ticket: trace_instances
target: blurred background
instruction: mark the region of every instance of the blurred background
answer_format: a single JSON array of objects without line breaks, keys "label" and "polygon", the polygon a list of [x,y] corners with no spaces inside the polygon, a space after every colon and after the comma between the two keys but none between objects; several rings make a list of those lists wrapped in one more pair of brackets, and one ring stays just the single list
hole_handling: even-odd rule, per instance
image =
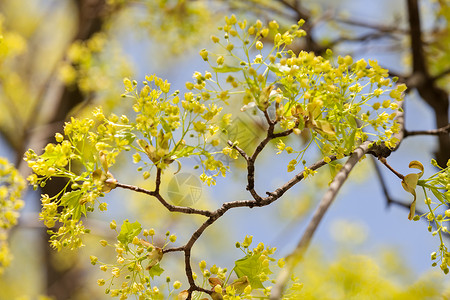
[{"label": "blurred background", "polygon": [[[125,114],[131,111],[131,103],[122,97],[124,76],[142,82],[146,75],[154,74],[171,82],[173,90],[185,91],[185,82],[191,81],[194,70],[204,72],[209,67],[198,54],[200,48],[220,52],[210,39],[226,16],[234,13],[240,19],[269,21],[275,18],[283,29],[303,18],[308,36],[292,46],[294,52],[305,50],[321,55],[329,48],[337,55],[352,55],[355,61],[362,58],[375,60],[410,87],[405,102],[405,128],[410,131],[434,129],[448,124],[448,94],[450,90],[450,4],[445,0],[416,0],[374,1],[354,0],[326,1],[252,0],[246,1],[194,0],[0,0],[0,157],[6,157],[26,178],[31,172],[21,158],[28,147],[40,151],[72,116],[88,116],[92,108],[101,105],[106,113]],[[360,284],[369,294],[378,288],[387,290],[396,299],[413,295],[422,299],[424,294],[439,299],[450,293],[448,280],[438,268],[431,268],[430,253],[437,250],[440,242],[428,232],[426,222],[411,222],[407,218],[412,197],[402,189],[400,181],[387,170],[381,169],[381,176],[389,193],[388,201],[372,161],[368,159],[355,168],[316,233],[311,248],[297,273],[311,299],[340,299],[342,290],[356,288],[343,285],[344,279]],[[89,255],[95,254],[103,261],[114,260],[114,249],[100,248],[97,240],[115,238],[108,224],[114,218],[119,225],[124,219],[138,220],[145,226],[163,234],[168,230],[178,235],[178,242],[181,246],[202,222],[202,218],[169,213],[154,200],[125,191],[115,190],[107,195],[108,212],[94,214],[86,224],[92,231],[86,240],[86,247],[74,252],[55,252],[48,247],[46,229],[38,219],[40,193],[56,194],[61,183],[56,180],[41,190],[24,192],[25,205],[17,226],[8,232],[10,250],[14,258],[0,276],[0,299],[46,299],[102,299],[105,288],[96,286],[96,280],[102,276],[98,268],[90,264]],[[277,257],[288,255],[299,240],[314,208],[325,192],[330,175],[324,170],[291,190],[278,201],[268,207],[249,210],[244,208],[231,210],[206,231],[193,250],[193,262],[205,260],[230,269],[243,254],[233,246],[247,235],[252,235],[255,246],[259,241],[277,248]],[[417,136],[407,138],[387,160],[397,170],[406,174],[410,160],[420,160],[425,166],[427,176],[437,171],[429,163],[433,157],[444,166],[450,154],[449,134],[443,137]],[[196,205],[215,209],[223,202],[250,198],[245,189],[245,168],[237,162],[230,177],[218,179],[216,187],[201,186]],[[262,153],[256,168],[256,190],[262,194],[275,189],[292,176],[286,172],[287,156],[273,159],[274,151]],[[149,186],[125,155],[112,172],[120,182]],[[255,119],[242,115],[234,134],[247,137],[249,145],[259,141],[263,133],[254,126]],[[182,255],[174,254],[167,262],[167,273],[187,285],[182,275],[175,276],[183,266]],[[183,165],[183,173],[197,175],[193,161]],[[163,186],[167,191],[171,178],[166,177]],[[418,211],[423,210],[423,199],[419,197]]]}]

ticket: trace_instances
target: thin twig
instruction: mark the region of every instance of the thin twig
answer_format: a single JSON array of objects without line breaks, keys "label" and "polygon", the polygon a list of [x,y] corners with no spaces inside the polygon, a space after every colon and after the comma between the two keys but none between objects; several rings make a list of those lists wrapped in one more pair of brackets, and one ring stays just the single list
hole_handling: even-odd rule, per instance
[{"label": "thin twig", "polygon": [[303,256],[308,247],[313,236],[324,215],[337,195],[337,194],[347,178],[350,172],[362,157],[364,155],[369,151],[370,142],[366,141],[357,148],[351,155],[343,167],[339,170],[321,201],[296,248],[287,258],[287,266],[283,269],[281,271],[277,278],[276,283],[272,290],[270,298],[271,300],[280,299],[292,271],[295,266]]},{"label": "thin twig", "polygon": [[396,33],[407,34],[409,31],[405,29],[402,29],[395,25],[388,26],[388,25],[375,24],[371,24],[364,21],[357,20],[353,20],[341,18],[335,18],[334,20],[337,22],[355,26],[363,27],[372,29],[385,33]]},{"label": "thin twig", "polygon": [[284,0],[278,0],[278,2],[279,2],[285,6],[287,8],[295,12],[297,15],[299,19],[303,19],[306,20],[310,18],[311,14],[310,12],[303,8],[301,8],[301,5],[299,0],[293,1],[296,3],[292,4],[288,1]]},{"label": "thin twig", "polygon": [[171,252],[177,252],[184,251],[185,247],[186,246],[180,246],[182,247],[167,248],[162,250],[163,254]]},{"label": "thin twig", "polygon": [[332,41],[328,44],[327,43],[327,47],[331,48],[336,46],[341,43],[346,42],[366,42],[372,40],[378,39],[389,38],[396,40],[396,38],[390,34],[379,32],[373,32],[371,33],[365,34],[360,36],[350,37],[340,37]]},{"label": "thin twig", "polygon": [[382,157],[381,158],[380,156],[379,161],[382,163],[393,173],[399,178],[403,180],[404,179],[404,175],[401,174],[391,167],[387,162],[386,158]]},{"label": "thin twig", "polygon": [[154,191],[147,190],[136,186],[115,182],[116,187],[118,187],[149,195],[154,197],[170,211],[173,212],[178,212],[188,214],[195,214],[202,215],[208,217],[212,216],[212,212],[206,210],[202,210],[189,207],[185,207],[172,205],[167,202],[156,190]]},{"label": "thin twig", "polygon": [[[275,192],[266,192],[266,193],[269,197],[264,201],[274,201],[281,197],[282,195],[300,181],[304,178],[304,175],[305,171],[302,171],[294,176],[294,177],[282,186],[274,191]],[[324,160],[323,158],[307,168],[310,170],[314,171],[327,164]],[[334,161],[337,159],[335,155],[328,156],[329,160],[330,158],[330,162]]]},{"label": "thin twig", "polygon": [[228,139],[227,143],[230,147],[236,149],[243,158],[247,161],[249,161],[250,157],[247,155],[245,151],[236,145],[235,145],[229,140]]},{"label": "thin twig", "polygon": [[[389,207],[392,202],[393,202],[391,198],[387,189],[387,186],[385,182],[380,169],[376,161],[375,157],[372,156],[371,159],[373,163],[374,169],[382,188],[382,190],[387,202],[387,207]],[[408,208],[409,210],[409,205]]]},{"label": "thin twig", "polygon": [[446,134],[450,133],[450,124],[447,124],[449,125],[437,129],[429,130],[408,131],[406,129],[404,132],[405,137],[409,136],[422,135],[435,135]]},{"label": "thin twig", "polygon": [[[184,251],[185,255],[185,270],[190,286],[188,299],[190,299],[192,291],[201,291],[209,294],[212,293],[197,286],[194,281],[190,259],[191,257],[191,250],[196,241],[200,238],[204,231],[229,210],[233,208],[244,207],[252,208],[255,207],[261,207],[269,205],[278,199],[289,189],[304,178],[304,171],[302,171],[276,191],[272,193],[267,192],[268,196],[259,201],[251,200],[246,200],[232,201],[223,203],[221,207],[212,213],[209,217],[192,235],[188,242],[184,246],[175,248],[169,248],[164,250],[165,253],[169,252]],[[327,164],[323,159],[308,167],[311,170],[315,170]],[[330,160],[335,160],[336,156],[332,156]]]},{"label": "thin twig", "polygon": [[155,194],[159,194],[160,187],[161,183],[161,176],[162,172],[161,168],[157,168],[157,171],[155,183]]}]

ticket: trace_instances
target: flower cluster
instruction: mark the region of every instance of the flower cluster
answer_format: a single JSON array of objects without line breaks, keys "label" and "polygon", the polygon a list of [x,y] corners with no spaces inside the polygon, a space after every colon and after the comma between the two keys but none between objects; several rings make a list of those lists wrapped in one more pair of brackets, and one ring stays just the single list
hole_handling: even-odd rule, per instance
[{"label": "flower cluster", "polygon": [[[376,61],[362,59],[356,62],[349,56],[339,57],[334,61],[305,51],[295,53],[287,47],[298,38],[304,36],[305,32],[301,29],[302,21],[281,33],[278,25],[274,20],[265,26],[259,21],[249,26],[246,22],[238,22],[235,16],[225,19],[226,25],[220,28],[224,33],[223,40],[216,36],[212,37],[213,42],[219,44],[226,53],[218,56],[214,63],[210,59],[213,54],[204,49],[200,51],[201,57],[209,63],[215,74],[206,73],[197,77],[197,83],[187,83],[188,88],[198,90],[199,96],[206,95],[227,102],[231,94],[242,94],[242,111],[252,109],[271,117],[279,130],[289,131],[298,135],[308,129],[313,137],[304,149],[296,149],[290,146],[286,147],[286,152],[298,155],[288,166],[289,171],[294,170],[299,161],[303,161],[303,155],[309,147],[314,144],[320,149],[324,156],[334,154],[341,158],[351,153],[361,142],[370,139],[378,143],[384,142],[387,146],[393,148],[398,141],[393,136],[401,129],[395,120],[398,103],[403,97],[402,93],[407,87],[402,84],[394,86],[395,79],[389,79],[387,70],[380,67]],[[232,153],[228,146],[223,152],[237,159],[236,153]],[[273,39],[266,52],[263,40]],[[222,76],[230,86],[229,90],[220,82]],[[328,50],[327,55],[332,57],[332,52]],[[213,89],[214,85],[219,87],[218,91]]]},{"label": "flower cluster", "polygon": [[[431,254],[432,266],[437,266],[439,262],[441,270],[446,274],[449,272],[450,260],[450,253],[444,242],[443,234],[449,234],[448,225],[450,221],[450,209],[447,209],[450,203],[450,159],[447,163],[447,167],[443,168],[438,165],[434,159],[430,162],[433,166],[439,168],[440,170],[426,179],[420,179],[424,172],[424,167],[420,162],[416,161],[411,162],[409,166],[421,171],[418,173],[412,173],[405,176],[402,182],[403,189],[412,194],[414,198],[411,207],[409,218],[418,221],[423,216],[428,222],[428,230],[434,236],[439,236],[440,243],[438,251]],[[417,185],[421,187],[424,195],[424,201],[429,211],[421,215],[415,215],[416,197],[416,190]],[[446,211],[441,211],[443,207]],[[435,198],[433,201],[431,197]]]},{"label": "flower cluster", "polygon": [[[221,108],[211,101],[206,93],[197,96],[190,92],[185,93],[181,99],[178,90],[170,94],[170,84],[155,76],[147,76],[140,90],[137,86],[137,81],[124,80],[126,93],[122,96],[134,98],[135,102],[133,109],[137,114],[132,127],[141,134],[143,138],[138,140],[138,147],[134,159],[136,163],[141,161],[141,154],[147,155],[151,162],[144,162],[145,166],[151,169],[154,165],[160,169],[164,169],[173,162],[185,157],[193,156],[200,157],[203,173],[200,178],[209,185],[215,183],[214,177],[220,175],[225,176],[227,169],[222,162],[214,158],[213,154],[206,150],[208,145],[216,146],[218,142],[217,135],[219,131],[218,121],[228,117],[223,115],[220,119]],[[205,78],[199,73],[193,76],[198,78],[198,82],[204,82]],[[150,177],[150,171],[143,172],[144,178]],[[206,175],[206,171],[216,171],[211,175]]]},{"label": "flower cluster", "polygon": [[25,180],[20,175],[18,171],[4,158],[0,158],[0,274],[3,272],[4,268],[9,265],[11,259],[11,255],[9,251],[9,247],[7,239],[8,237],[8,230],[17,224],[17,220],[19,216],[19,211],[24,205],[24,201],[20,199],[25,188]]},{"label": "flower cluster", "polygon": [[[101,263],[96,256],[90,256],[92,265],[99,265],[102,271],[110,273],[106,293],[114,297],[118,296],[122,299],[126,299],[130,295],[136,295],[140,299],[163,299],[163,292],[157,286],[152,283],[152,279],[156,276],[160,276],[164,270],[160,264],[163,257],[163,249],[171,243],[176,242],[176,235],[166,232],[163,245],[157,246],[158,243],[155,238],[155,229],[149,229],[143,230],[140,224],[137,222],[132,223],[125,219],[118,232],[116,222],[112,221],[109,227],[117,233],[117,243],[111,245],[105,240],[100,241],[101,245],[105,247],[109,245],[115,248],[116,254],[116,262],[112,264]],[[180,281],[175,281],[172,285],[174,290],[179,289],[181,285]],[[104,279],[100,279],[96,282],[102,287],[108,282]],[[116,282],[120,277],[123,281],[120,283]],[[171,279],[168,276],[166,282],[170,283]],[[142,233],[143,238],[138,237]]]},{"label": "flower cluster", "polygon": [[76,248],[82,246],[81,236],[89,231],[79,219],[88,212],[94,211],[96,205],[101,212],[107,210],[107,203],[102,203],[98,199],[115,187],[115,179],[109,171],[109,167],[114,164],[117,155],[124,150],[129,150],[134,138],[126,119],[112,115],[107,119],[99,108],[93,111],[94,118],[77,119],[73,118],[65,124],[64,131],[65,138],[61,133],[55,134],[56,144],[51,143],[46,146],[43,154],[37,155],[31,148],[25,155],[25,159],[34,173],[28,177],[29,182],[36,188],[39,186],[44,187],[49,179],[53,177],[63,177],[68,179],[67,183],[60,192],[55,195],[42,195],[41,199],[42,209],[39,217],[50,230],[52,246],[59,250],[65,247]]},{"label": "flower cluster", "polygon": [[[238,277],[230,283],[230,274],[227,268],[220,268],[214,265],[208,269],[205,261],[200,261],[199,266],[203,276],[202,286],[209,285],[212,292],[211,297],[214,299],[225,299],[229,300],[240,299],[253,299],[256,295],[257,297],[270,296],[270,286],[265,287],[263,284],[269,280],[269,275],[272,274],[271,268],[275,267],[270,264],[276,260],[272,257],[277,248],[272,248],[266,247],[263,243],[259,243],[257,247],[250,249],[253,237],[247,235],[242,243],[236,242],[236,248],[240,249],[246,256],[236,261],[232,271]],[[284,267],[284,260],[280,259],[276,265],[280,268]]]}]

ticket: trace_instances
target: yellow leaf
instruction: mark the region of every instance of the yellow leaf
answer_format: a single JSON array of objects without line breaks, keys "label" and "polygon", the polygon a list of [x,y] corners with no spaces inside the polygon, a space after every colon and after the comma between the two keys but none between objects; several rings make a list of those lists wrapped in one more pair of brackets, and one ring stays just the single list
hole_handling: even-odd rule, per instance
[{"label": "yellow leaf", "polygon": [[[149,251],[149,254],[148,252],[147,256],[149,259],[150,260],[148,265],[146,269],[148,270],[154,266],[162,260],[163,254],[162,249],[158,247],[152,245],[152,246],[148,247],[153,251]],[[143,244],[142,241],[141,239],[141,244]]]},{"label": "yellow leaf", "polygon": [[[410,208],[410,212],[408,216],[408,219],[411,220],[414,218],[415,214],[415,208],[416,200],[414,197],[414,201],[411,203]],[[414,196],[415,198],[415,195]]]},{"label": "yellow leaf", "polygon": [[410,206],[410,212],[407,219],[411,220],[413,219],[415,214],[416,196],[415,188],[416,188],[419,178],[423,175],[424,171],[424,168],[422,164],[418,161],[411,161],[409,165],[409,168],[414,168],[420,170],[420,173],[415,173],[407,174],[403,179],[401,183],[404,190],[412,194],[414,198],[413,201]]},{"label": "yellow leaf", "polygon": [[413,173],[406,175],[402,181],[402,186],[405,190],[406,191],[410,193],[415,194],[415,188],[416,188],[419,177],[420,177],[419,174]]},{"label": "yellow leaf", "polygon": [[100,161],[106,173],[107,171],[108,173],[108,166],[107,162],[106,155],[103,151],[100,151],[99,156],[100,154]]},{"label": "yellow leaf", "polygon": [[260,109],[264,111],[265,110],[269,107],[270,103],[269,104],[269,99],[271,91],[273,90],[275,86],[273,85],[269,85],[271,86],[264,87],[261,92],[259,97],[258,106]]},{"label": "yellow leaf", "polygon": [[218,292],[214,292],[210,295],[213,300],[223,300],[223,298],[222,294],[216,293]]},{"label": "yellow leaf", "polygon": [[187,290],[185,290],[181,291],[178,295],[178,300],[183,300],[187,299],[189,294]]},{"label": "yellow leaf", "polygon": [[223,281],[221,279],[214,277],[210,277],[208,280],[209,283],[212,288],[213,288],[217,285],[221,285],[221,286],[223,285]]},{"label": "yellow leaf", "polygon": [[249,280],[247,276],[242,276],[242,277],[235,280],[230,286],[234,287],[237,293],[237,294],[241,294],[248,285],[250,285],[250,284]]},{"label": "yellow leaf", "polygon": [[320,117],[322,112],[321,113],[322,105],[323,105],[322,101],[316,100],[314,102],[308,103],[306,108],[309,115],[311,119],[316,119]]},{"label": "yellow leaf", "polygon": [[330,137],[331,138],[335,136],[335,132],[334,128],[332,124],[326,121],[322,120],[316,120],[317,128],[315,128],[319,133],[323,135],[324,133]]},{"label": "yellow leaf", "polygon": [[420,178],[423,174],[424,172],[424,168],[422,164],[418,161],[411,161],[409,165],[409,168],[415,168],[420,170],[421,172],[417,174],[419,175],[418,178]]}]

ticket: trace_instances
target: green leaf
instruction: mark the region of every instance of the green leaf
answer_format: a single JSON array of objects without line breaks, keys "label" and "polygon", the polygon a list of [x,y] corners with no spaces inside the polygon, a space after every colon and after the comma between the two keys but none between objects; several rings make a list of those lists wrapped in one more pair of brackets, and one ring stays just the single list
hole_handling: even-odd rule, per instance
[{"label": "green leaf", "polygon": [[218,73],[228,73],[237,72],[242,70],[242,68],[229,66],[225,65],[224,65],[220,67],[212,67],[213,70]]},{"label": "green leaf", "polygon": [[303,117],[301,116],[297,118],[298,122],[298,129],[303,130],[305,127],[305,122]]},{"label": "green leaf", "polygon": [[345,136],[346,141],[345,142],[345,148],[348,149],[352,149],[355,144],[355,141],[356,129],[354,130],[352,130],[351,134],[347,136]]},{"label": "green leaf", "polygon": [[180,150],[175,152],[174,155],[178,158],[184,157],[188,157],[196,148],[192,146],[185,146]]},{"label": "green leaf", "polygon": [[279,70],[279,69],[276,65],[272,65],[272,64],[268,66],[269,70],[276,74],[278,76],[283,76],[284,74],[283,72]]},{"label": "green leaf", "polygon": [[160,118],[160,121],[163,128],[165,132],[171,132],[172,130],[169,124],[164,118]]},{"label": "green leaf", "polygon": [[162,269],[159,263],[153,266],[149,269],[149,275],[150,275],[153,280],[154,278],[154,276],[160,276],[164,271],[163,267]]},{"label": "green leaf", "polygon": [[261,254],[256,254],[254,255],[248,255],[245,257],[236,261],[235,260],[235,265],[234,270],[238,278],[242,278],[246,275],[253,289],[264,288],[264,287],[258,276],[262,270],[262,266],[260,261],[258,260]]},{"label": "green leaf", "polygon": [[436,189],[438,188],[430,188],[430,189],[434,195],[441,203],[445,203],[445,201],[443,195]]},{"label": "green leaf", "polygon": [[338,163],[337,161],[332,161],[328,163],[330,174],[332,179],[333,178],[336,176],[337,172],[336,167]]},{"label": "green leaf", "polygon": [[347,115],[346,118],[349,123],[349,124],[351,127],[356,129],[358,127],[355,117],[351,115]]},{"label": "green leaf", "polygon": [[121,228],[120,232],[117,238],[117,240],[121,242],[122,244],[127,245],[132,242],[133,238],[139,234],[141,232],[142,228],[139,222],[130,223],[128,220],[125,220],[122,225]]},{"label": "green leaf", "polygon": [[81,190],[75,190],[77,191],[72,191],[64,194],[61,198],[61,205],[73,210],[73,212],[72,219],[76,220],[80,219],[82,212],[86,217],[86,208],[84,204],[80,204],[80,199],[82,195],[83,194]]}]

